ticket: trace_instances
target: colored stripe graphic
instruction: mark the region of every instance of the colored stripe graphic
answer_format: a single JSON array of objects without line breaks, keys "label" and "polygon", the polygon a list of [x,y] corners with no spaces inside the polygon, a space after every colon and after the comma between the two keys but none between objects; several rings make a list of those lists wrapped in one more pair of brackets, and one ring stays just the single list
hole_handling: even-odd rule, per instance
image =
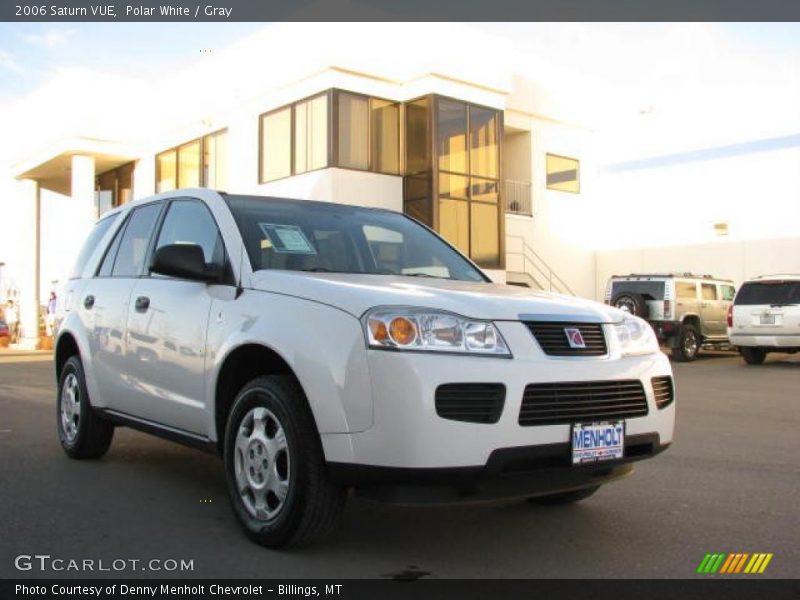
[{"label": "colored stripe graphic", "polygon": [[696,573],[709,574],[737,574],[741,573],[748,574],[759,574],[764,572],[773,555],[772,553],[732,553],[728,554],[724,553],[710,553],[705,555],[697,569]]}]

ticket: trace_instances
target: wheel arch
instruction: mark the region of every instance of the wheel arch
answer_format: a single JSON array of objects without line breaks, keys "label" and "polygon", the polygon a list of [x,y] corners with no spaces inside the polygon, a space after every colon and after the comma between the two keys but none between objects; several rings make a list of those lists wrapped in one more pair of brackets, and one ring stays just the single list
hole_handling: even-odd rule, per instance
[{"label": "wheel arch", "polygon": [[316,422],[305,391],[299,378],[287,361],[277,351],[263,344],[249,342],[238,346],[229,351],[222,361],[213,387],[214,395],[214,428],[218,450],[222,453],[227,420],[237,394],[247,383],[260,376],[275,375],[285,375],[291,377],[303,392],[303,397],[314,419],[315,427]]},{"label": "wheel arch", "polygon": [[54,354],[56,379],[58,379],[67,360],[72,356],[76,355],[80,356],[80,348],[76,339],[71,332],[68,331],[61,334],[57,341]]}]

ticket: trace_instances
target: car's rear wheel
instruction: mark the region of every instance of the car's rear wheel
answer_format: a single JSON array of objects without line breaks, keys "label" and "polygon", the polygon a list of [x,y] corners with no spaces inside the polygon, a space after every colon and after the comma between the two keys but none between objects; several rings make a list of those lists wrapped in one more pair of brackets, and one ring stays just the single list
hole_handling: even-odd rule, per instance
[{"label": "car's rear wheel", "polygon": [[764,349],[756,347],[740,347],[740,352],[745,362],[750,365],[759,365],[763,363],[766,357],[766,352]]},{"label": "car's rear wheel", "polygon": [[600,486],[598,485],[591,487],[554,494],[529,498],[528,502],[535,504],[547,506],[556,506],[572,504],[585,499],[596,493]]},{"label": "car's rear wheel", "polygon": [[59,376],[57,406],[57,430],[62,447],[68,456],[78,459],[92,459],[102,457],[107,451],[113,438],[114,430],[113,424],[99,417],[92,408],[86,384],[81,359],[77,356],[72,356],[66,362]]},{"label": "car's rear wheel", "polygon": [[306,545],[322,538],[334,528],[345,506],[346,490],[331,483],[328,479],[318,432],[302,392],[291,378],[283,376],[258,377],[244,387],[235,399],[226,428],[224,447],[224,460],[229,495],[236,515],[249,538],[262,545],[273,548]]},{"label": "car's rear wheel", "polygon": [[671,353],[673,358],[678,361],[685,362],[689,362],[696,359],[701,346],[701,338],[699,333],[695,326],[691,324],[684,324],[681,328],[677,345],[673,348]]}]

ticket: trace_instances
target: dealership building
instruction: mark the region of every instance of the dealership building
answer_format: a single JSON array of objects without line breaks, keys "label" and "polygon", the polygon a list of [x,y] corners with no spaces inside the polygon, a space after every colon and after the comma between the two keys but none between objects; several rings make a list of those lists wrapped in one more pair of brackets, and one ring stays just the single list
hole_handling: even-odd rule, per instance
[{"label": "dealership building", "polygon": [[[650,240],[681,221],[669,214],[657,225],[658,211],[627,206],[602,182],[592,125],[570,110],[560,91],[537,80],[534,62],[529,69],[509,57],[512,47],[503,40],[465,26],[448,24],[448,37],[433,34],[443,26],[419,24],[403,31],[427,42],[392,45],[397,26],[372,24],[369,28],[322,24],[279,24],[214,52],[203,53],[195,64],[150,82],[74,74],[60,84],[79,95],[76,114],[51,127],[30,126],[26,153],[17,157],[0,183],[4,214],[13,214],[13,241],[0,249],[0,298],[19,302],[24,344],[32,345],[38,335],[38,308],[68,275],[71,261],[93,222],[109,208],[159,192],[182,188],[206,187],[236,193],[307,199],[385,208],[405,212],[433,228],[482,267],[496,281],[596,298],[601,297],[605,280],[614,270],[697,270],[740,280],[763,269],[791,269],[796,258],[767,259],[777,251],[800,255],[798,236],[780,233],[763,248],[727,232],[736,222],[738,207],[706,212],[678,251]],[[636,248],[614,248],[616,211],[627,214],[626,226],[642,229]],[[621,188],[646,174],[648,165],[635,164],[606,169]],[[776,152],[789,164],[798,157],[798,143],[757,152]],[[53,88],[30,101],[55,104]],[[316,40],[305,52],[297,39]],[[747,150],[730,160],[747,160]],[[457,52],[452,46],[456,38],[463,41]],[[710,255],[708,266],[697,260]]]}]

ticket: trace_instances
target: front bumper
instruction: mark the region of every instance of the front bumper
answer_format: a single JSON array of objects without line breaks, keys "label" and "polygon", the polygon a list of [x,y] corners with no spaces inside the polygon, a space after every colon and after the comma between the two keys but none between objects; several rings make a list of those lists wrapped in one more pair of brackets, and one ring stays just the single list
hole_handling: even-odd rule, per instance
[{"label": "front bumper", "polygon": [[[335,470],[347,465],[363,467],[421,470],[434,469],[483,468],[490,464],[493,453],[506,449],[552,446],[567,448],[570,441],[570,424],[522,426],[518,421],[525,386],[532,383],[624,380],[641,380],[647,399],[648,415],[625,420],[626,439],[634,439],[638,436],[657,436],[656,450],[672,442],[675,414],[675,402],[660,410],[656,405],[651,378],[672,375],[668,358],[661,353],[634,357],[622,357],[610,331],[605,331],[610,350],[606,357],[574,358],[553,357],[544,354],[526,327],[520,322],[499,322],[497,326],[514,354],[514,359],[446,355],[433,353],[395,352],[376,350],[368,351],[374,411],[374,425],[364,432],[321,435],[326,460]],[[438,386],[450,383],[502,383],[506,390],[504,408],[497,423],[483,424],[449,420],[436,415],[435,392]]]},{"label": "front bumper", "polygon": [[670,444],[661,444],[658,434],[627,436],[623,459],[579,466],[572,466],[570,443],[562,443],[493,450],[485,466],[417,469],[369,466],[338,463],[328,463],[329,476],[336,484],[356,488],[359,494],[376,500],[404,504],[428,504],[485,501],[518,497],[532,497],[602,485],[629,475],[633,470],[632,462],[654,456],[667,448]]}]

